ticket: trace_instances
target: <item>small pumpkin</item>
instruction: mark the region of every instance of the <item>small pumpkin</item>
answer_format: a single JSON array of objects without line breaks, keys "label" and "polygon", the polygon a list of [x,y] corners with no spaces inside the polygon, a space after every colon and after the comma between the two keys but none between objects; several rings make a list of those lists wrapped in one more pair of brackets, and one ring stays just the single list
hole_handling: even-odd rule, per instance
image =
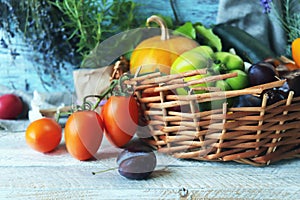
[{"label": "small pumpkin", "polygon": [[293,40],[291,47],[292,51],[292,57],[295,62],[295,63],[300,69],[300,38],[295,38],[297,39]]},{"label": "small pumpkin", "polygon": [[141,65],[140,74],[152,72],[158,70],[163,73],[168,74],[170,73],[170,68],[172,64],[179,55],[200,45],[195,41],[186,37],[182,36],[170,36],[166,24],[163,19],[155,15],[148,18],[146,23],[148,27],[150,22],[155,22],[160,26],[161,30],[161,35],[152,37],[144,40],[140,43],[137,46],[133,51],[130,60],[130,71],[133,75]]}]

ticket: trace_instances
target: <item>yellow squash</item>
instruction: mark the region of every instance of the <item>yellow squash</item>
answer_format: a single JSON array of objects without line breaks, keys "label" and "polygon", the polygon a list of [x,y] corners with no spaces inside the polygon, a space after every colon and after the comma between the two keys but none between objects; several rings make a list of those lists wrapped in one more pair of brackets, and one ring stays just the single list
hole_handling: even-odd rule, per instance
[{"label": "yellow squash", "polygon": [[300,38],[295,38],[297,39],[293,40],[291,47],[292,49],[292,57],[295,62],[295,63],[300,69]]},{"label": "yellow squash", "polygon": [[164,21],[160,17],[153,15],[147,19],[147,27],[150,22],[156,22],[160,26],[161,30],[161,35],[152,37],[144,40],[140,43],[137,46],[132,53],[130,60],[130,71],[133,75],[139,67],[142,66],[141,69],[140,74],[153,72],[157,70],[161,71],[162,73],[169,74],[171,65],[179,55],[200,45],[195,41],[186,37],[182,36],[170,36],[166,25]]}]

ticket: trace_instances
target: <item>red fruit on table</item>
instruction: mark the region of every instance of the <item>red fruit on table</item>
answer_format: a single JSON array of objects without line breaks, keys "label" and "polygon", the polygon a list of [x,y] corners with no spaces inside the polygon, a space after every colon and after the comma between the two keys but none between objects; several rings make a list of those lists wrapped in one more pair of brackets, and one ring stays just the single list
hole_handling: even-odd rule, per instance
[{"label": "red fruit on table", "polygon": [[13,94],[5,94],[0,97],[0,119],[14,119],[16,118],[22,113],[23,109],[23,103],[21,99],[17,95]]}]

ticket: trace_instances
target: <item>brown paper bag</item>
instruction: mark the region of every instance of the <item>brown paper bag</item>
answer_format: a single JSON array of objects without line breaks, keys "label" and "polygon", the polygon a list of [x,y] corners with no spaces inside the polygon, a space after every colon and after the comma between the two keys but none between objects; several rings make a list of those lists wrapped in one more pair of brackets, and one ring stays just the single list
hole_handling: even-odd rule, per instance
[{"label": "brown paper bag", "polygon": [[85,96],[90,95],[98,95],[100,94],[109,87],[110,83],[110,78],[113,70],[113,66],[105,66],[107,67],[103,67],[94,69],[85,69],[83,68],[76,70],[73,71],[73,76],[76,95],[77,99],[77,103],[81,104],[82,103]]}]

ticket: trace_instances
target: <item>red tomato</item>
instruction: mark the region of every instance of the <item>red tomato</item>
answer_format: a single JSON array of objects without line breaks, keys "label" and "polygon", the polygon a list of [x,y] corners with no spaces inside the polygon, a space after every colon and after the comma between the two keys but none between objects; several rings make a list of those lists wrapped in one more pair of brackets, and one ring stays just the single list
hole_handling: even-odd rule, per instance
[{"label": "red tomato", "polygon": [[111,96],[105,104],[102,109],[102,116],[104,123],[106,136],[110,143],[118,147],[122,147],[129,142],[135,133],[137,129],[138,123],[138,115],[139,117],[138,107],[137,103],[134,97],[116,96]]},{"label": "red tomato", "polygon": [[95,155],[99,148],[101,144],[103,136],[103,131],[104,127],[103,122],[99,114],[93,111],[89,111],[80,111],[76,112],[69,116],[66,123],[65,128],[65,139],[66,147],[69,153],[75,158],[79,160],[87,160],[91,158]]},{"label": "red tomato", "polygon": [[42,118],[33,122],[27,127],[25,135],[25,138],[28,145],[35,150],[44,153],[49,152],[55,149],[59,144],[61,140],[62,136],[62,129],[60,125],[54,120],[50,118]]},{"label": "red tomato", "polygon": [[23,107],[23,103],[21,99],[17,96],[13,94],[6,94],[0,97],[0,119],[14,119],[19,115],[22,113]]}]

